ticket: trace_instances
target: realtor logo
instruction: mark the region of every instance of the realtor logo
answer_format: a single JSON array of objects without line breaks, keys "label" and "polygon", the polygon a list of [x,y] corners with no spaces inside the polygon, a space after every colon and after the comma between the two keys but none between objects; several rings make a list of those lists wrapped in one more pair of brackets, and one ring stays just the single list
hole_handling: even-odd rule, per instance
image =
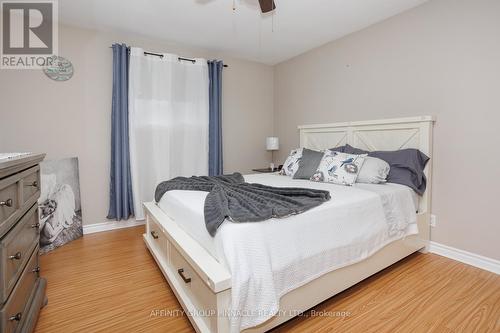
[{"label": "realtor logo", "polygon": [[50,66],[52,61],[52,56],[57,54],[57,43],[58,39],[57,30],[57,1],[39,1],[5,1],[1,3],[2,18],[1,31],[2,42],[1,45],[1,68],[28,69],[35,69]]}]

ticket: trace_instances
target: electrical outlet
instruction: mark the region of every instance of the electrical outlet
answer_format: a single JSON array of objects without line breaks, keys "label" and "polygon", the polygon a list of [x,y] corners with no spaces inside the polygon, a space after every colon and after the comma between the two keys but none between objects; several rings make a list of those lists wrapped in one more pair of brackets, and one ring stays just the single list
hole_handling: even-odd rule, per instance
[{"label": "electrical outlet", "polygon": [[430,226],[432,227],[436,227],[437,222],[437,218],[436,215],[432,214],[430,217]]}]

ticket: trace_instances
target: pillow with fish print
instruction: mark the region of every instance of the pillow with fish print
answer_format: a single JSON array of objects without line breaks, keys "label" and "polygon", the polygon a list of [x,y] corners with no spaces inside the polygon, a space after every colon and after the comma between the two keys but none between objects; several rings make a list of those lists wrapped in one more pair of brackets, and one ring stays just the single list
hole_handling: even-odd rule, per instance
[{"label": "pillow with fish print", "polygon": [[294,176],[294,175],[297,171],[299,167],[299,163],[302,157],[302,148],[299,148],[292,150],[286,160],[280,172],[281,175]]},{"label": "pillow with fish print", "polygon": [[327,182],[344,185],[352,186],[355,182],[367,154],[357,155],[344,153],[335,151],[327,150],[324,155],[316,171],[310,179],[311,181],[322,182]]}]

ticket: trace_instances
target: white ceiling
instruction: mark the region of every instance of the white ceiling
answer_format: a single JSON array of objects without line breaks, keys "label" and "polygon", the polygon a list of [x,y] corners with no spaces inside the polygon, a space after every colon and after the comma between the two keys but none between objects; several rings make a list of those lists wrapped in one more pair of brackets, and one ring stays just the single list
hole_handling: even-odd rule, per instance
[{"label": "white ceiling", "polygon": [[236,10],[232,10],[233,0],[59,0],[60,19],[63,23],[83,27],[132,33],[220,52],[233,57],[251,60],[274,65],[311,49],[395,15],[425,2],[427,0],[275,0],[277,9],[273,15],[261,13],[257,0],[235,0]]}]

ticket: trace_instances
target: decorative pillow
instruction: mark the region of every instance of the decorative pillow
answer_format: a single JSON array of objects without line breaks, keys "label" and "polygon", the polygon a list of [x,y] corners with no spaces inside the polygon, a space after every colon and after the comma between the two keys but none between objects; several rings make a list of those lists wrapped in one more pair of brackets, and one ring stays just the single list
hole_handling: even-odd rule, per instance
[{"label": "decorative pillow", "polygon": [[370,153],[370,152],[365,150],[354,147],[348,144],[347,143],[344,147],[344,148],[343,152],[351,154],[363,154]]},{"label": "decorative pillow", "polygon": [[387,182],[405,185],[413,189],[417,194],[421,195],[425,192],[426,186],[426,178],[424,172],[425,167],[430,158],[420,151],[421,150],[410,148],[393,151],[372,151],[368,152],[348,145],[346,145],[345,150],[348,153],[355,154],[368,153],[368,156],[379,158],[387,162],[390,166],[390,170],[387,178]]},{"label": "decorative pillow", "polygon": [[321,161],[324,154],[323,152],[312,150],[305,148],[303,148],[302,152],[302,156],[298,163],[299,165],[298,169],[293,176],[294,179],[309,179],[314,174],[318,167]]},{"label": "decorative pillow", "polygon": [[385,183],[390,170],[390,165],[385,161],[378,158],[367,156],[364,160],[363,164],[356,180],[356,182],[363,183],[370,183],[374,184]]},{"label": "decorative pillow", "polygon": [[299,161],[301,161],[303,148],[299,148],[292,150],[286,160],[280,172],[281,175],[294,176],[294,175],[297,171],[299,167]]},{"label": "decorative pillow", "polygon": [[328,182],[350,186],[354,184],[363,164],[366,154],[362,155],[356,155],[327,150],[324,155],[318,168],[314,174],[310,179],[311,181],[324,182]]},{"label": "decorative pillow", "polygon": [[338,146],[333,148],[329,148],[329,150],[334,151],[341,152],[345,153],[346,151],[345,152],[347,145],[342,145],[344,146]]}]

